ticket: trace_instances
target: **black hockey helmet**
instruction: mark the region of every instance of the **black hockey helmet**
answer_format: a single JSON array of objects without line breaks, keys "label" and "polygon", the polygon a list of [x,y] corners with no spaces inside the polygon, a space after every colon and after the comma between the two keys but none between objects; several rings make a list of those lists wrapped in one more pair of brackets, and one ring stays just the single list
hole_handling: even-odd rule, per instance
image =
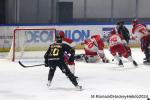
[{"label": "black hockey helmet", "polygon": [[117,22],[117,25],[124,25],[124,21],[122,20],[121,20]]},{"label": "black hockey helmet", "polygon": [[62,37],[61,36],[57,34],[56,37],[56,43],[62,43]]}]

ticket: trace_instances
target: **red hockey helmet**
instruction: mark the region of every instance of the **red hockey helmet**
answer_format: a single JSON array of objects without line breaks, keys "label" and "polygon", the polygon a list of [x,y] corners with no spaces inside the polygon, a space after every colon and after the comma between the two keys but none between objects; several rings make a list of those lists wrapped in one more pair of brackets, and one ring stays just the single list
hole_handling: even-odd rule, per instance
[{"label": "red hockey helmet", "polygon": [[138,19],[134,19],[132,22],[132,25],[134,25],[138,24]]},{"label": "red hockey helmet", "polygon": [[62,31],[61,30],[58,34],[63,38],[65,37],[65,33]]},{"label": "red hockey helmet", "polygon": [[110,35],[116,34],[117,33],[115,28],[113,28],[110,33],[112,34]]}]

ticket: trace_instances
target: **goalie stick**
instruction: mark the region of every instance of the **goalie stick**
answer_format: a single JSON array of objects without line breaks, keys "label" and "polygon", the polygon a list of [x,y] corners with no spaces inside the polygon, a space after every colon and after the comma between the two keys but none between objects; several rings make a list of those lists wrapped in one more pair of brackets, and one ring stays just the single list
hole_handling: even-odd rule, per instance
[{"label": "goalie stick", "polygon": [[46,64],[42,64],[32,65],[24,65],[21,61],[17,62],[23,67],[25,68],[32,67],[41,66]]}]

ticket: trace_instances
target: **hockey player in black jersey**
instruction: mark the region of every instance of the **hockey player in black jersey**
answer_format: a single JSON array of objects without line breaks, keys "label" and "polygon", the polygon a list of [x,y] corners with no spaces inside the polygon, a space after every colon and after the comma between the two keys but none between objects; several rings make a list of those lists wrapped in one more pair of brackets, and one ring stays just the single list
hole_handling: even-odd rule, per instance
[{"label": "hockey player in black jersey", "polygon": [[49,66],[50,70],[49,69],[48,80],[48,84],[46,85],[50,86],[55,72],[57,65],[60,68],[63,73],[65,73],[65,74],[70,80],[73,84],[74,86],[80,90],[82,90],[82,86],[79,86],[75,76],[71,73],[68,67],[64,61],[64,53],[66,52],[71,54],[70,58],[68,59],[71,61],[75,60],[74,59],[74,55],[75,53],[74,49],[71,49],[73,48],[68,45],[63,43],[62,42],[62,38],[58,35],[56,35],[56,43],[51,44],[49,48],[45,54],[44,56],[45,60],[45,66]]},{"label": "hockey player in black jersey", "polygon": [[117,27],[116,27],[119,34],[121,34],[124,38],[124,39],[127,43],[128,44],[129,44],[130,36],[129,30],[125,27],[124,22],[125,21],[118,21],[117,23]]}]

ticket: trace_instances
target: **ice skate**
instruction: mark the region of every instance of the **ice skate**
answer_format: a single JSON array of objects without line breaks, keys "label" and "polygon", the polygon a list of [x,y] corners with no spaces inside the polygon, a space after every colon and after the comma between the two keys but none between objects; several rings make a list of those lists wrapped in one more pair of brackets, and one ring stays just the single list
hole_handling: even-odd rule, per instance
[{"label": "ice skate", "polygon": [[109,60],[105,58],[105,59],[102,60],[104,64],[105,63],[109,63]]},{"label": "ice skate", "polygon": [[137,61],[133,61],[134,66],[138,66],[139,65],[135,62]]},{"label": "ice skate", "polygon": [[150,65],[150,59],[148,60],[143,61],[143,64]]},{"label": "ice skate", "polygon": [[143,58],[144,62],[146,59],[147,58]]},{"label": "ice skate", "polygon": [[124,67],[122,60],[119,60],[119,64],[117,64],[121,67]]},{"label": "ice skate", "polygon": [[87,56],[84,56],[86,62],[87,62],[88,64],[89,60]]},{"label": "ice skate", "polygon": [[76,88],[80,91],[82,91],[82,86],[77,85]]}]

